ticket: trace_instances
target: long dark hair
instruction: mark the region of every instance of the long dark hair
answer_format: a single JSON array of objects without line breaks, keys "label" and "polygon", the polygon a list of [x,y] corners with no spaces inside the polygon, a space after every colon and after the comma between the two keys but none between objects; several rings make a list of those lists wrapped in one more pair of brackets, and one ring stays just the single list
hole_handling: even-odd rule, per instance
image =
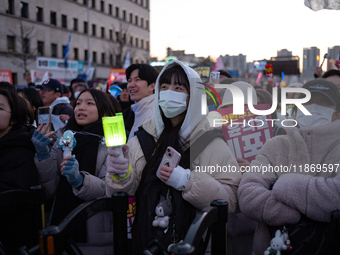
[{"label": "long dark hair", "polygon": [[[167,147],[170,146],[180,153],[182,157],[179,165],[186,169],[190,168],[190,147],[184,152],[182,148],[183,144],[180,137],[179,132],[183,124],[184,120],[173,127],[170,119],[165,117],[161,109],[160,110],[162,119],[164,124],[164,128],[159,138],[156,143],[155,147],[148,151],[152,155],[144,155],[148,160],[142,172],[142,176],[138,187],[135,193],[136,199],[136,208],[137,212],[132,229],[134,254],[139,254],[145,247],[150,238],[153,238],[154,234],[153,229],[150,229],[150,225],[153,219],[152,215],[150,215],[150,211],[153,211],[160,198],[160,195],[166,196],[168,193],[172,198],[172,214],[168,232],[157,238],[163,245],[168,245],[170,240],[169,232],[175,231],[179,238],[184,238],[186,232],[195,216],[195,210],[193,206],[182,198],[182,192],[174,189],[164,183],[156,176],[156,172]],[[183,69],[178,65],[174,65],[163,72],[159,82],[159,86],[164,83],[171,84],[179,84],[185,86],[190,92],[188,79]]]},{"label": "long dark hair", "polygon": [[11,109],[11,117],[10,122],[14,124],[13,125],[12,130],[15,130],[25,125],[32,124],[34,120],[33,113],[33,111],[27,100],[19,96],[16,91],[13,91],[5,89],[0,89],[0,95],[2,95],[6,97],[8,101],[9,105]]},{"label": "long dark hair", "polygon": [[[112,102],[109,96],[105,93],[99,90],[95,89],[86,89],[82,91],[81,92],[75,102],[74,108],[73,109],[76,107],[79,96],[85,92],[89,92],[91,94],[95,101],[97,108],[99,117],[98,120],[101,120],[102,117],[107,116],[115,116],[115,110],[113,106]],[[79,130],[83,129],[83,127],[76,122],[74,115],[70,118],[70,119],[65,127],[66,129]]]},{"label": "long dark hair", "polygon": [[38,123],[38,108],[44,106],[43,100],[40,93],[35,89],[33,88],[24,88],[20,90],[18,90],[18,93],[22,93],[22,94],[26,100],[27,99],[30,104],[33,107],[31,108],[35,107],[34,113],[34,117],[37,123]]},{"label": "long dark hair", "polygon": [[[147,171],[157,160],[163,156],[167,147],[171,146],[183,156],[183,152],[182,148],[183,144],[180,141],[179,131],[184,121],[182,121],[174,127],[173,127],[170,119],[165,116],[161,108],[159,106],[163,124],[164,122],[164,128],[158,140],[157,141],[155,150],[152,156],[150,154],[151,159],[145,167],[142,173],[142,180],[145,175]],[[181,66],[177,64],[175,64],[163,72],[159,80],[159,87],[164,83],[168,84],[175,83],[173,84],[183,85],[187,89],[190,95],[190,86],[189,81],[185,72]]]}]

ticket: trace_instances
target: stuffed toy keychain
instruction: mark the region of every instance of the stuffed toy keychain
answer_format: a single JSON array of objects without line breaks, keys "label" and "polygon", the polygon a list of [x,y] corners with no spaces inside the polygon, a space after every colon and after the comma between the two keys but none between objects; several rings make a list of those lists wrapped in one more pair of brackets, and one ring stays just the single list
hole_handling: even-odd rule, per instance
[{"label": "stuffed toy keychain", "polygon": [[271,241],[270,245],[264,253],[264,255],[281,255],[281,251],[286,250],[290,251],[292,248],[288,235],[288,232],[285,226],[282,231],[278,230],[275,232],[275,236]]},{"label": "stuffed toy keychain", "polygon": [[168,196],[168,198],[166,200],[164,196],[161,196],[160,199],[159,203],[157,205],[155,210],[156,214],[155,219],[152,223],[153,226],[156,227],[167,228],[169,224],[170,216],[170,215],[172,212],[171,196]]},{"label": "stuffed toy keychain", "polygon": [[64,151],[63,155],[65,159],[66,156],[70,156],[72,155],[72,151],[76,145],[76,140],[72,131],[70,130],[68,130],[64,132],[62,137],[58,138],[57,143],[58,148],[62,149]]}]

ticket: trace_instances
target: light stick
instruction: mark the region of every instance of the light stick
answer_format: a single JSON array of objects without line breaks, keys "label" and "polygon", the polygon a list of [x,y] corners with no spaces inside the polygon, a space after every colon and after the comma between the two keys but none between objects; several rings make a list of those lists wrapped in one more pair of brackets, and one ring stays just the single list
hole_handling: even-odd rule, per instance
[{"label": "light stick", "polygon": [[[107,147],[114,147],[119,151],[120,155],[120,157],[124,157],[123,154],[122,148],[126,143],[126,136],[124,122],[123,117],[121,113],[119,115],[118,112],[116,116],[107,117],[103,117],[102,120],[103,127],[106,144]],[[119,176],[123,177],[125,174]]]}]

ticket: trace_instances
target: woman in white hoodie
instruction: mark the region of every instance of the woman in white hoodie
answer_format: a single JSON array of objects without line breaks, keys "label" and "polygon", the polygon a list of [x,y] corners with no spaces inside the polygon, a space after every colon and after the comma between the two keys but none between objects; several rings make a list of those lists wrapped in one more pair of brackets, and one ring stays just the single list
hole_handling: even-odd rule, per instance
[{"label": "woman in white hoodie", "polygon": [[[134,254],[141,254],[143,250],[147,248],[149,242],[157,238],[166,247],[172,243],[176,243],[183,239],[195,215],[197,209],[200,210],[210,205],[213,200],[218,199],[227,200],[229,207],[229,212],[235,211],[237,204],[236,193],[240,177],[239,168],[236,161],[224,140],[220,138],[211,139],[202,151],[193,156],[195,149],[195,142],[210,130],[210,124],[206,117],[201,114],[201,96],[204,92],[199,76],[195,71],[178,61],[173,61],[164,67],[156,82],[155,91],[155,117],[148,120],[142,126],[145,131],[143,136],[150,137],[153,144],[148,152],[143,151],[144,144],[139,142],[138,135],[132,138],[124,149],[126,158],[118,158],[119,154],[114,148],[110,148],[107,162],[108,172],[106,179],[108,196],[118,191],[123,191],[136,196],[136,217],[132,229],[132,238]],[[168,228],[153,227],[152,223],[156,216],[155,209],[162,195],[167,198],[171,197],[172,211]],[[155,176],[162,157],[169,145],[181,154],[181,160],[176,168],[161,166],[160,177]],[[212,173],[204,171],[207,166],[229,166],[234,169],[235,173],[216,171]]]}]

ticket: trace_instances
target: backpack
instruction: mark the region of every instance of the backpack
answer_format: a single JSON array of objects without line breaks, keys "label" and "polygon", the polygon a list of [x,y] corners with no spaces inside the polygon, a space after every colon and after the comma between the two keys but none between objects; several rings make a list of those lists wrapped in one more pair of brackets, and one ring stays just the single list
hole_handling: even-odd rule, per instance
[{"label": "backpack", "polygon": [[[134,254],[141,254],[144,250],[148,248],[148,244],[152,243],[156,239],[165,247],[173,243],[183,240],[192,222],[196,216],[196,209],[189,203],[182,198],[182,192],[174,189],[164,183],[154,174],[157,169],[161,159],[159,159],[149,171],[150,173],[139,185],[136,196],[136,216],[132,228],[132,240],[134,250]],[[165,197],[171,194],[173,211],[170,220],[169,225],[167,229],[162,228],[152,227],[152,222],[154,219],[156,206],[159,201],[160,195]],[[213,129],[206,132],[194,142],[190,148],[185,151],[185,153],[190,153],[190,164],[191,168],[193,162],[210,142],[219,137],[225,141],[222,131],[217,129]],[[147,162],[149,162],[156,145],[155,139],[140,126],[135,133],[141,146],[144,155]],[[205,250],[198,249],[203,255]]]}]

